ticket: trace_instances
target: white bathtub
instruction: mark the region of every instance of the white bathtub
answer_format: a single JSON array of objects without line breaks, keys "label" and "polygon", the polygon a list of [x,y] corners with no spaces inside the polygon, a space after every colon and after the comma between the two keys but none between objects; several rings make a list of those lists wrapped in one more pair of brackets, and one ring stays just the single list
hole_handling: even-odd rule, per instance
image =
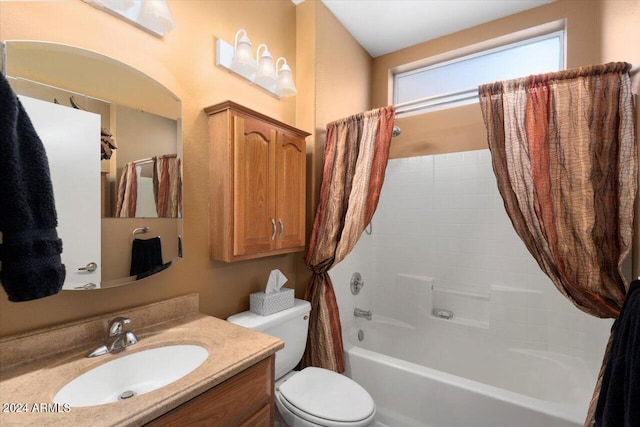
[{"label": "white bathtub", "polygon": [[[376,403],[378,426],[409,427],[582,427],[595,380],[583,360],[551,352],[526,349],[502,348],[491,340],[469,341],[466,350],[464,341],[453,345],[445,340],[415,335],[411,326],[383,318],[370,321],[358,321],[346,344],[347,374],[370,392]],[[365,333],[362,343],[356,337],[359,329]]]}]

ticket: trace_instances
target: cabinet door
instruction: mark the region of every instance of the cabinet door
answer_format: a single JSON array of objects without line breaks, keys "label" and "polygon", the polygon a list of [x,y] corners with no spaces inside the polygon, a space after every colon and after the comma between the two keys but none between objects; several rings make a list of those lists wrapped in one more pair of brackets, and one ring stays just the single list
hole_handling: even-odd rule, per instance
[{"label": "cabinet door", "polygon": [[[19,97],[44,145],[49,163],[58,220],[57,232],[63,243],[62,261],[66,267],[67,273],[63,289],[74,289],[90,283],[100,284],[101,276],[100,162],[100,116],[96,114],[24,96]],[[94,271],[78,270],[93,261],[97,265]]]},{"label": "cabinet door", "polygon": [[265,405],[262,409],[257,412],[250,418],[241,424],[239,427],[269,427],[273,426],[272,413],[273,408],[269,405]]},{"label": "cabinet door", "polygon": [[277,229],[275,219],[275,171],[276,131],[265,123],[247,116],[233,115],[234,176],[234,256],[270,251],[274,246]]},{"label": "cabinet door", "polygon": [[276,204],[276,214],[278,225],[278,234],[275,245],[277,249],[304,247],[305,241],[306,171],[306,151],[304,139],[279,131],[276,149],[276,163],[277,167],[276,192],[277,197]]},{"label": "cabinet door", "polygon": [[170,427],[181,426],[222,427],[261,427],[273,426],[274,410],[274,365],[275,355],[260,362],[213,388],[192,399],[145,425],[145,427]]}]

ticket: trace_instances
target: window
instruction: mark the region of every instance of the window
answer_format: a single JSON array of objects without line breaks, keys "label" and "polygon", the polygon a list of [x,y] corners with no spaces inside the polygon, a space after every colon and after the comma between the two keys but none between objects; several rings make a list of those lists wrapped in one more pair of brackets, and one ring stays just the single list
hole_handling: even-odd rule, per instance
[{"label": "window", "polygon": [[474,103],[478,101],[477,88],[482,84],[560,70],[564,68],[564,30],[558,30],[534,37],[442,61],[434,62],[433,57],[430,64],[405,71],[394,73],[393,100],[399,114],[407,115]]}]

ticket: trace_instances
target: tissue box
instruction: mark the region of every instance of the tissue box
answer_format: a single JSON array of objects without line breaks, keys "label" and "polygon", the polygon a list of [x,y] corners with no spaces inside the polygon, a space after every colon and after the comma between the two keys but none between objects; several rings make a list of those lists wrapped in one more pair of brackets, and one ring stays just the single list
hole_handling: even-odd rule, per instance
[{"label": "tissue box", "polygon": [[290,308],[294,306],[294,289],[282,288],[281,291],[268,294],[261,292],[250,294],[250,311],[260,315],[265,316]]}]

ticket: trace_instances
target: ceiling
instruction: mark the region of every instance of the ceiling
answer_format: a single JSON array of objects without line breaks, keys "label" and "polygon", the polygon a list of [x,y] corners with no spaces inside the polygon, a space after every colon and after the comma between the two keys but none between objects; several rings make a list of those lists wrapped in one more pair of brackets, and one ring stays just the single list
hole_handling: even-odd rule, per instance
[{"label": "ceiling", "polygon": [[556,0],[321,0],[351,34],[368,52],[371,56],[375,57],[449,34],[551,2]]}]

